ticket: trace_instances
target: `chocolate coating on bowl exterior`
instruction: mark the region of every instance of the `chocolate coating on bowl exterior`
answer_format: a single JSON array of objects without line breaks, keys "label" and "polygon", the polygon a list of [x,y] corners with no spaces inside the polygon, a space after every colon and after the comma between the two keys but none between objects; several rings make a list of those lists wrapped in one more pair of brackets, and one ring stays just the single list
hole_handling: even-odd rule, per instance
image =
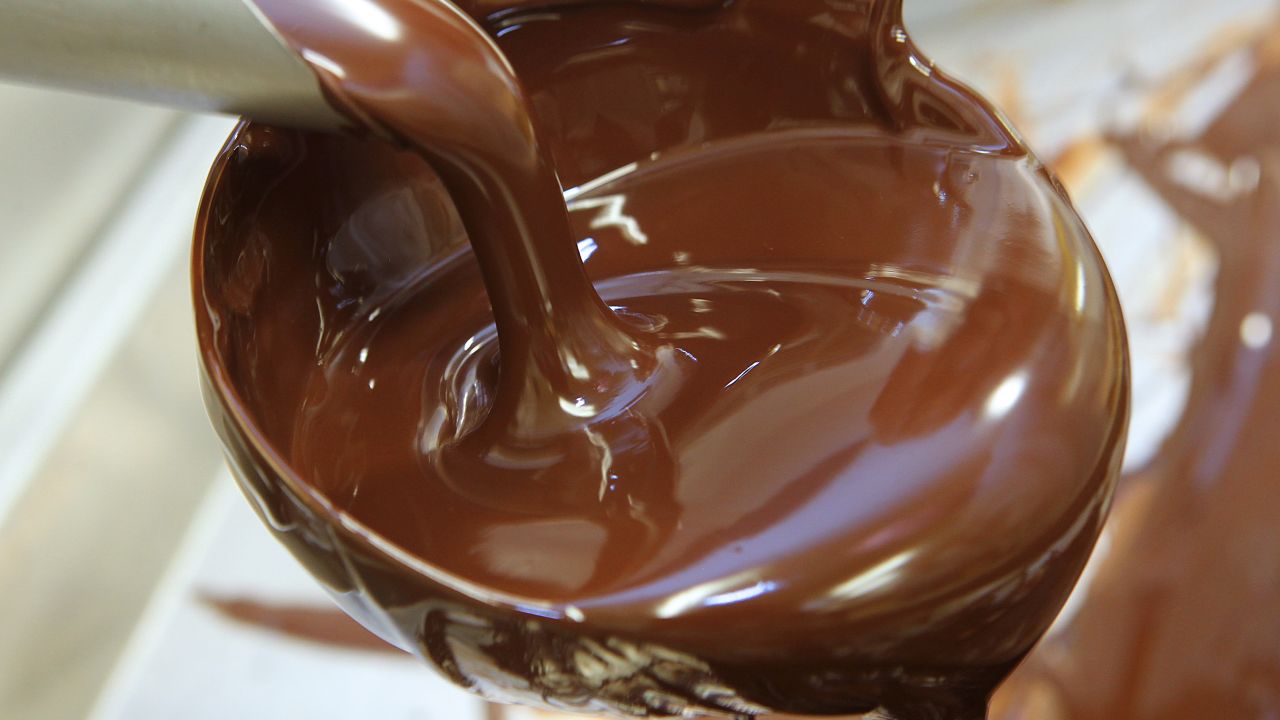
[{"label": "chocolate coating on bowl exterior", "polygon": [[1127,418],[1127,370],[1116,300],[1089,239],[1057,185],[984,102],[933,68],[906,39],[897,3],[755,0],[732,3],[617,3],[503,8],[469,5],[482,27],[441,4],[383,1],[359,23],[325,8],[262,0],[258,5],[317,71],[334,102],[372,136],[354,140],[242,125],[214,168],[197,239],[197,314],[214,413],[245,488],[280,537],[367,625],[489,697],[640,714],[854,713],[884,707],[897,718],[982,717],[988,694],[1050,623],[1089,553],[1109,498]]}]

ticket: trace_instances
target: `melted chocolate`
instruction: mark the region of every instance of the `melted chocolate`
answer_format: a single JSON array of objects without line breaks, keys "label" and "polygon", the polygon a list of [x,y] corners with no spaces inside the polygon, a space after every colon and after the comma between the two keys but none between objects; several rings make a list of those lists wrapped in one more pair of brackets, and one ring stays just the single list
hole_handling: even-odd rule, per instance
[{"label": "melted chocolate", "polygon": [[317,71],[334,103],[371,137],[361,140],[242,125],[215,166],[200,225],[194,277],[211,406],[243,484],[267,522],[356,618],[463,684],[494,698],[641,714],[855,713],[881,707],[900,720],[983,717],[988,695],[1048,626],[1075,580],[1100,528],[1119,460],[1128,405],[1123,333],[1113,293],[1094,248],[1059,187],[983,101],[935,69],[907,39],[896,2],[742,0],[732,3],[466,4],[479,25],[444,3],[387,0],[368,5],[258,1],[257,5]]},{"label": "melted chocolate", "polygon": [[[1000,694],[995,716],[1007,720],[1175,720],[1210,717],[1263,720],[1280,714],[1280,507],[1274,500],[1280,488],[1280,349],[1270,331],[1280,314],[1280,131],[1271,119],[1280,103],[1280,68],[1260,53],[1261,73],[1198,140],[1165,144],[1143,136],[1116,139],[1134,169],[1212,244],[1219,262],[1211,321],[1192,354],[1193,387],[1180,422],[1151,464],[1125,477],[1110,524],[1110,548],[1100,556],[1078,611],[1020,668]],[[1178,154],[1193,152],[1229,168],[1255,162],[1260,171],[1256,187],[1222,197],[1201,194],[1172,180],[1167,169]]]},{"label": "melted chocolate", "polygon": [[386,652],[400,654],[398,650],[369,632],[346,615],[326,607],[270,604],[249,598],[214,597],[205,595],[200,598],[202,602],[228,620],[269,631],[290,638],[325,646],[372,652]]}]

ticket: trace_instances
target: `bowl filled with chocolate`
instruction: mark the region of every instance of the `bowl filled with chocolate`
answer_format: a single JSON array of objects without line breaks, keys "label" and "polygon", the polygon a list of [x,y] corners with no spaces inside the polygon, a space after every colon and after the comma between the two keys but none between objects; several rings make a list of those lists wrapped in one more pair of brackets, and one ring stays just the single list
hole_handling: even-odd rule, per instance
[{"label": "bowl filled with chocolate", "polygon": [[304,60],[354,131],[340,136],[241,123],[214,164],[197,229],[193,279],[207,402],[242,488],[268,527],[358,621],[460,684],[496,700],[636,716],[836,715],[877,711],[900,720],[983,718],[990,693],[1044,633],[1080,574],[1110,502],[1128,419],[1128,360],[1116,297],[1096,249],[1060,186],[988,103],[938,70],[908,39],[896,1],[789,0],[572,3],[321,2],[303,9],[283,0],[258,0],[257,7]]}]

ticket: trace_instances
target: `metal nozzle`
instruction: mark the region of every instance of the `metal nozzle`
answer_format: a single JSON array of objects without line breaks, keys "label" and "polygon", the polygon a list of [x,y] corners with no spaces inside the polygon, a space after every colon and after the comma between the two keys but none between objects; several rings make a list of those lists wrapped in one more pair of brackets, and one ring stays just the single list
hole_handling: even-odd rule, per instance
[{"label": "metal nozzle", "polygon": [[334,130],[344,122],[324,97],[315,74],[276,35],[246,0],[0,0],[0,79],[115,96],[190,110],[237,114],[276,124]]}]

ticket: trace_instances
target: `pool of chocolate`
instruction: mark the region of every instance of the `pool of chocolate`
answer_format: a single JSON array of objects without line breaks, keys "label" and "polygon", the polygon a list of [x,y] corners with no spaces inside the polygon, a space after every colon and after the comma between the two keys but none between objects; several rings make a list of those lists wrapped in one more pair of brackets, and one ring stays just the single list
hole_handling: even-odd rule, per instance
[{"label": "pool of chocolate", "polygon": [[[498,699],[637,714],[845,714],[883,708],[901,720],[982,718],[989,694],[1050,624],[1094,544],[1116,476],[1128,407],[1123,331],[1110,282],[1061,188],[987,105],[906,49],[881,47],[902,28],[870,21],[880,9],[814,0],[808,9],[832,12],[834,31],[766,2],[741,2],[725,14],[615,6],[502,17],[489,26],[525,83],[563,184],[576,251],[607,309],[659,368],[636,397],[602,394],[620,410],[570,403],[559,416],[610,417],[541,446],[527,443],[471,474],[441,470],[445,452],[476,432],[501,400],[501,370],[510,361],[490,304],[492,256],[480,264],[467,243],[477,206],[463,206],[422,154],[379,138],[310,134],[244,123],[214,165],[198,228],[193,279],[208,401],[241,483],[266,523],[357,619],[464,685]],[[899,105],[885,100],[884,79],[898,77]]]}]

